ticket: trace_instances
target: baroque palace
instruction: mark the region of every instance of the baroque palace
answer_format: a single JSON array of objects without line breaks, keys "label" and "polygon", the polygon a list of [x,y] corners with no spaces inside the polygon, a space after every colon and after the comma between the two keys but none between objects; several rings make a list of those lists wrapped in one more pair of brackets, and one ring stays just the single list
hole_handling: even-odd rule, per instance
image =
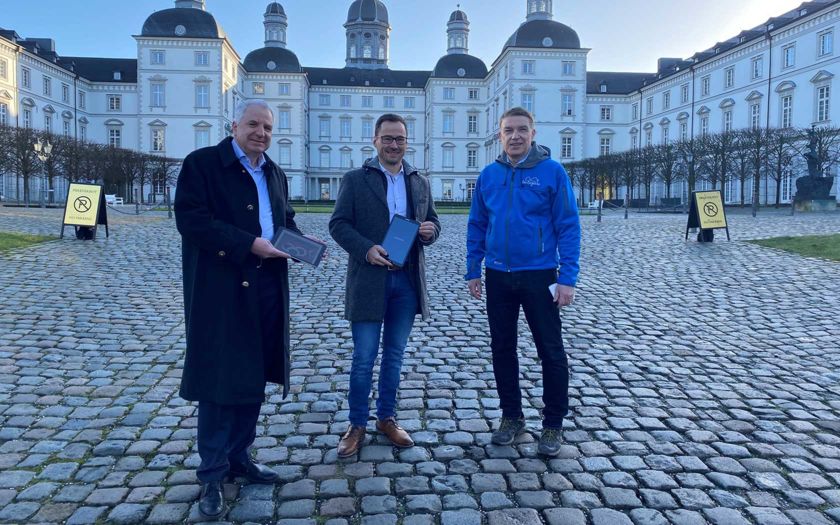
[{"label": "baroque palace", "polygon": [[[280,3],[270,2],[264,14],[265,46],[241,56],[202,0],[176,0],[174,7],[151,13],[136,36],[137,58],[125,59],[62,56],[51,38],[23,38],[12,29],[0,29],[0,124],[33,128],[80,139],[181,159],[194,149],[216,143],[229,133],[233,109],[240,99],[263,98],[275,109],[275,130],[269,153],[289,175],[292,199],[335,199],[342,174],[375,154],[371,142],[375,119],[383,112],[396,112],[407,118],[410,143],[406,159],[429,175],[436,200],[470,200],[479,170],[499,154],[498,118],[509,107],[522,106],[536,114],[539,139],[563,163],[644,146],[740,128],[839,125],[840,105],[832,101],[839,60],[833,42],[840,15],[840,0],[813,0],[686,58],[660,58],[654,73],[598,72],[587,69],[588,50],[573,29],[553,19],[552,0],[523,0],[527,16],[490,65],[469,54],[470,23],[467,14],[457,9],[446,22],[446,53],[431,70],[394,70],[389,68],[391,29],[387,7],[382,0],[355,0],[348,7],[344,69],[302,66],[286,38],[288,19]],[[14,175],[4,173],[0,188],[6,199],[15,199]],[[799,164],[782,187],[782,202],[791,202],[791,180],[805,171]],[[727,202],[739,202],[739,189],[735,183],[725,191]],[[651,203],[665,194],[661,183],[652,186]],[[145,193],[162,194],[163,187],[142,188]],[[760,200],[773,202],[776,196],[765,191]]]}]

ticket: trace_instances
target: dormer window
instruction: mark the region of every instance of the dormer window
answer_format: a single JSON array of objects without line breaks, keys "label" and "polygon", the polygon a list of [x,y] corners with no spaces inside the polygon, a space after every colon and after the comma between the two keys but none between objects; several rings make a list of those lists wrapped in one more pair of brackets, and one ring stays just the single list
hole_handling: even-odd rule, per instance
[{"label": "dormer window", "polygon": [[120,71],[114,71],[113,74],[113,80],[118,81],[122,79],[122,76]]},{"label": "dormer window", "polygon": [[808,13],[807,9],[801,9],[799,12],[799,16],[801,17],[807,15]]},{"label": "dormer window", "polygon": [[603,93],[607,93],[607,84],[604,82],[603,81],[600,85],[600,92]]}]

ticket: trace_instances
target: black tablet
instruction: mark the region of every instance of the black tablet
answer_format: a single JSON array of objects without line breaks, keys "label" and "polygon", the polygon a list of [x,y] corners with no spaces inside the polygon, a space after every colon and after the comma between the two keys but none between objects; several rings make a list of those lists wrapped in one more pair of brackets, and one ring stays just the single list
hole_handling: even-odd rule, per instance
[{"label": "black tablet", "polygon": [[296,260],[310,264],[317,267],[321,260],[326,249],[326,244],[305,237],[291,230],[281,227],[279,231],[275,236],[273,243],[274,247],[290,255]]},{"label": "black tablet", "polygon": [[381,246],[385,249],[388,254],[387,259],[393,264],[398,267],[404,266],[407,258],[419,232],[420,223],[399,215],[395,215],[391,222]]}]

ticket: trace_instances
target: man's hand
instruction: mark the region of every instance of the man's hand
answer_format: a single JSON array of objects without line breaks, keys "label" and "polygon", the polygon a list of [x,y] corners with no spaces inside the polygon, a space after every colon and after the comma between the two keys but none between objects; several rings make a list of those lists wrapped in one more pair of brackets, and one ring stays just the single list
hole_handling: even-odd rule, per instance
[{"label": "man's hand", "polygon": [[476,278],[468,281],[468,288],[470,295],[476,299],[481,299],[482,291],[482,283],[481,278]]},{"label": "man's hand", "polygon": [[575,293],[575,288],[570,286],[558,284],[555,290],[554,297],[554,301],[558,306],[562,307],[571,305],[574,299]]},{"label": "man's hand", "polygon": [[393,267],[393,264],[387,260],[387,252],[382,246],[378,245],[373,245],[368,251],[366,255],[366,259],[370,264],[380,266]]},{"label": "man's hand", "polygon": [[254,240],[254,241],[251,247],[251,252],[262,259],[269,258],[282,258],[291,259],[290,255],[277,249],[266,239],[259,237]]},{"label": "man's hand", "polygon": [[420,223],[419,235],[424,241],[428,241],[433,239],[436,229],[434,223],[428,221]]}]

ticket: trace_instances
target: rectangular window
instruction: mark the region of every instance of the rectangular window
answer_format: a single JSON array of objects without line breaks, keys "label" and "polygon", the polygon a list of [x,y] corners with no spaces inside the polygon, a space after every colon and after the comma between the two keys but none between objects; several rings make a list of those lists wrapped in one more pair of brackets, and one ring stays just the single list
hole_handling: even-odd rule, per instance
[{"label": "rectangular window", "polygon": [[195,130],[195,148],[197,149],[206,147],[210,146],[210,130],[205,128],[200,128]]},{"label": "rectangular window", "polygon": [[32,126],[32,111],[28,109],[24,109],[23,112],[23,124],[24,128],[31,128]]},{"label": "rectangular window", "polygon": [[152,130],[152,151],[157,152],[161,152],[165,151],[165,130],[162,128],[156,128]]},{"label": "rectangular window", "polygon": [[478,100],[479,98],[479,89],[475,88],[470,88],[468,91],[468,99],[471,100]]},{"label": "rectangular window", "polygon": [[385,108],[394,108],[395,103],[394,98],[393,96],[385,96],[383,100],[383,104]]},{"label": "rectangular window", "polygon": [[79,130],[79,137],[81,141],[85,141],[87,140],[87,136],[86,127],[85,125],[80,125]]},{"label": "rectangular window", "polygon": [[289,83],[280,83],[278,87],[278,92],[280,96],[286,96],[290,95],[291,88],[291,84]]},{"label": "rectangular window", "polygon": [[662,144],[664,145],[668,145],[669,141],[669,127],[665,126],[662,129]]},{"label": "rectangular window", "polygon": [[687,140],[688,136],[688,127],[687,122],[683,121],[681,122],[680,123],[680,140],[683,141]]},{"label": "rectangular window", "polygon": [[330,119],[326,118],[320,118],[319,121],[319,134],[320,138],[324,139],[330,137]]},{"label": "rectangular window", "polygon": [[86,105],[86,96],[84,91],[79,91],[78,94],[79,102],[78,100],[78,105],[80,109],[85,109]]},{"label": "rectangular window", "polygon": [[822,86],[817,89],[817,122],[824,122],[829,120],[830,112],[830,86],[826,85],[827,86]]},{"label": "rectangular window", "polygon": [[763,57],[759,56],[752,59],[751,64],[751,78],[754,80],[762,77],[763,73]]},{"label": "rectangular window", "polygon": [[631,149],[634,150],[638,148],[638,136],[635,132],[631,137]]},{"label": "rectangular window", "polygon": [[701,78],[701,96],[709,96],[710,92],[710,75],[709,77],[708,75]]},{"label": "rectangular window", "polygon": [[750,107],[750,127],[754,129],[758,129],[761,123],[760,120],[760,104],[752,104]]},{"label": "rectangular window", "polygon": [[43,76],[43,94],[46,96],[51,96],[52,94],[51,83],[51,78],[47,76]]},{"label": "rectangular window", "polygon": [[467,152],[467,167],[473,169],[477,168],[477,160],[478,150],[473,148],[469,148]]},{"label": "rectangular window", "polygon": [[653,134],[652,129],[648,129],[645,133],[645,144],[646,146],[650,146],[652,144],[653,140]]},{"label": "rectangular window", "polygon": [[319,105],[322,106],[330,106],[331,104],[331,96],[328,94],[319,94]]},{"label": "rectangular window", "polygon": [[454,168],[454,148],[450,147],[444,147],[443,152],[442,167],[445,169],[450,169],[450,170]]},{"label": "rectangular window", "polygon": [[443,118],[443,134],[450,134],[454,133],[454,127],[455,117],[453,113],[444,113]]},{"label": "rectangular window", "polygon": [[700,136],[704,136],[708,134],[709,126],[709,117],[707,116],[703,116],[700,120]]},{"label": "rectangular window", "polygon": [[725,110],[723,114],[723,131],[728,132],[732,131],[732,110]]},{"label": "rectangular window", "polygon": [[687,84],[683,84],[680,89],[681,97],[681,103],[686,104],[689,100],[689,85]]},{"label": "rectangular window", "polygon": [[472,200],[476,185],[476,183],[473,179],[472,181],[468,181],[466,185],[466,195],[467,199],[471,201]]},{"label": "rectangular window", "polygon": [[575,61],[562,61],[562,76],[575,76]]},{"label": "rectangular window", "polygon": [[278,129],[284,132],[289,132],[291,128],[291,114],[289,109],[280,109],[278,113]]},{"label": "rectangular window", "polygon": [[371,96],[362,96],[362,107],[367,108],[371,108],[373,105],[373,97]]},{"label": "rectangular window", "polygon": [[653,97],[650,97],[646,99],[646,113],[649,115],[653,113],[654,103]]},{"label": "rectangular window", "polygon": [[350,118],[341,118],[340,123],[340,138],[347,139],[351,138],[351,126],[352,122]]},{"label": "rectangular window", "polygon": [[291,145],[287,143],[281,143],[279,146],[280,155],[279,156],[279,162],[281,166],[291,166]]},{"label": "rectangular window", "polygon": [[118,128],[110,128],[108,131],[108,142],[109,146],[116,148],[121,148],[121,130]]},{"label": "rectangular window", "polygon": [[66,103],[69,103],[70,93],[70,88],[68,84],[62,84],[62,101]]},{"label": "rectangular window", "polygon": [[735,68],[734,67],[728,67],[724,72],[724,88],[732,88],[734,85]]},{"label": "rectangular window", "polygon": [[165,85],[162,83],[151,83],[151,107],[165,107]]},{"label": "rectangular window", "polygon": [[350,95],[341,95],[340,98],[340,106],[344,108],[348,108],[351,107],[352,103],[352,99]]},{"label": "rectangular window", "polygon": [[565,136],[561,138],[561,158],[567,159],[572,158],[573,146],[572,137],[565,137]]},{"label": "rectangular window", "polygon": [[455,89],[453,88],[444,88],[443,91],[443,99],[446,100],[454,100],[455,96]]},{"label": "rectangular window", "polygon": [[44,116],[44,130],[47,134],[52,132],[52,114],[47,114],[45,115]]},{"label": "rectangular window", "polygon": [[21,82],[22,86],[27,88],[31,88],[31,72],[29,68],[23,67],[21,69]]},{"label": "rectangular window", "polygon": [[64,119],[63,124],[63,133],[64,137],[69,137],[71,132],[70,121]]},{"label": "rectangular window", "polygon": [[318,153],[320,153],[320,167],[325,168],[330,168],[330,151],[328,150],[322,150]]},{"label": "rectangular window", "polygon": [[609,155],[611,151],[611,137],[600,137],[600,155],[602,156]]},{"label": "rectangular window", "polygon": [[362,137],[365,141],[373,138],[373,121],[370,119],[365,119],[362,123]]},{"label": "rectangular window", "polygon": [[404,108],[408,109],[412,109],[415,108],[415,98],[413,97],[404,97]]},{"label": "rectangular window", "polygon": [[195,66],[209,66],[209,52],[205,51],[196,51],[194,54]]},{"label": "rectangular window", "polygon": [[108,111],[115,112],[121,112],[121,95],[107,95],[107,103]]},{"label": "rectangular window", "polygon": [[634,103],[636,104],[632,104],[632,108],[631,110],[632,116],[632,120],[635,121],[639,116],[639,107],[638,103]]},{"label": "rectangular window", "polygon": [[600,108],[600,121],[612,121],[612,106],[601,105]]},{"label": "rectangular window", "polygon": [[340,168],[350,168],[351,160],[351,150],[347,149],[348,150],[341,150],[340,155]]},{"label": "rectangular window", "polygon": [[670,95],[671,95],[670,91],[667,91],[663,93],[663,110],[667,110],[670,109],[671,99]]},{"label": "rectangular window", "polygon": [[262,96],[265,95],[265,86],[264,82],[253,82],[252,87],[252,92],[254,95],[258,95]]},{"label": "rectangular window", "polygon": [[781,128],[788,128],[792,126],[792,107],[793,99],[792,95],[788,95],[781,98]]},{"label": "rectangular window", "polygon": [[197,84],[195,87],[195,102],[196,108],[210,108],[209,99],[209,86],[206,84]]},{"label": "rectangular window", "polygon": [[453,195],[454,181],[450,179],[442,181],[442,186],[443,190],[442,192],[443,200],[453,200]]},{"label": "rectangular window", "polygon": [[561,110],[563,116],[574,116],[574,95],[567,93],[561,94]]},{"label": "rectangular window", "polygon": [[411,139],[415,138],[416,121],[413,119],[408,119],[407,121],[406,119],[407,129],[407,134],[409,139]]},{"label": "rectangular window", "polygon": [[531,60],[523,60],[522,65],[522,73],[525,75],[531,75],[535,74],[535,61]]},{"label": "rectangular window", "polygon": [[0,103],[0,126],[4,126],[8,125],[8,105],[4,103]]},{"label": "rectangular window", "polygon": [[478,115],[472,114],[468,116],[468,133],[473,134],[478,134]]},{"label": "rectangular window", "polygon": [[8,61],[5,59],[0,59],[0,78],[4,79],[8,79]]},{"label": "rectangular window", "polygon": [[820,57],[832,54],[833,52],[833,30],[823,32],[818,35],[818,53]]},{"label": "rectangular window", "polygon": [[150,55],[150,63],[153,65],[161,65],[165,64],[165,50],[151,50]]},{"label": "rectangular window", "polygon": [[783,48],[783,63],[782,65],[783,69],[790,68],[795,65],[795,45],[791,44]]},{"label": "rectangular window", "polygon": [[534,93],[521,93],[521,106],[525,109],[532,114],[534,113]]}]

